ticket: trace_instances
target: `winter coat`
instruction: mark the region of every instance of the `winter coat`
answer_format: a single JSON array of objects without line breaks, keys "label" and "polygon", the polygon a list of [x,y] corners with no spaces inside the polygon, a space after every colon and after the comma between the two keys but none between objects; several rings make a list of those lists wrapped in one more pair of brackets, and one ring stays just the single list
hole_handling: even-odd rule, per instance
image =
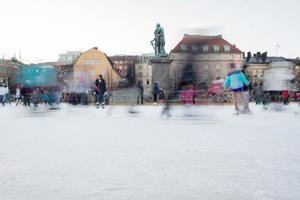
[{"label": "winter coat", "polygon": [[289,94],[288,90],[284,90],[282,93],[282,98],[284,99],[288,99],[289,98]]},{"label": "winter coat", "polygon": [[156,83],[154,83],[153,90],[152,91],[153,95],[157,95],[158,94],[160,90],[158,84]]},{"label": "winter coat", "polygon": [[245,76],[241,71],[237,70],[228,74],[225,80],[224,85],[224,89],[225,89],[229,88],[233,90],[238,89],[243,89],[245,85],[248,86],[249,86],[250,82],[247,80]]},{"label": "winter coat", "polygon": [[101,94],[103,95],[106,91],[106,85],[105,80],[98,80],[98,78],[95,82],[96,87],[95,91],[97,94]]},{"label": "winter coat", "polygon": [[138,83],[137,87],[138,91],[138,94],[142,96],[144,93],[144,88],[141,83]]},{"label": "winter coat", "polygon": [[255,89],[255,96],[262,96],[264,94],[263,91],[262,86],[257,86]]}]

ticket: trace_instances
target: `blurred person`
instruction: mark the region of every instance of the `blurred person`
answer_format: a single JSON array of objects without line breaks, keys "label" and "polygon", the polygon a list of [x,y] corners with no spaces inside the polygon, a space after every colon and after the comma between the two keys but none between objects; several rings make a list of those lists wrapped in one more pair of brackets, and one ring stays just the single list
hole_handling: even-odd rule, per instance
[{"label": "blurred person", "polygon": [[254,95],[255,93],[255,99],[256,105],[260,105],[262,103],[263,99],[264,92],[263,91],[262,83],[258,84],[255,88]]},{"label": "blurred person", "polygon": [[287,87],[286,86],[282,92],[281,96],[282,96],[283,103],[284,105],[288,105],[289,103],[289,92]]},{"label": "blurred person", "polygon": [[39,98],[38,93],[39,93],[38,88],[37,88],[33,90],[32,95],[32,102],[34,106],[34,107],[38,107],[39,102]]},{"label": "blurred person", "polygon": [[106,91],[107,90],[105,81],[102,76],[103,75],[99,75],[95,82],[95,89],[96,97],[95,101],[96,103],[96,107],[99,108],[100,104],[102,105],[102,109],[104,109],[104,94]]},{"label": "blurred person", "polygon": [[263,92],[262,101],[263,107],[266,111],[267,110],[267,106],[270,102],[270,96],[269,92]]},{"label": "blurred person", "polygon": [[164,105],[166,99],[165,98],[165,94],[162,88],[161,88],[158,94],[158,101],[159,105]]},{"label": "blurred person", "polygon": [[24,87],[21,89],[21,93],[23,97],[23,105],[27,107],[28,105],[30,108],[31,98],[31,89],[29,88]]},{"label": "blurred person", "polygon": [[155,82],[152,89],[153,100],[154,101],[152,102],[157,104],[158,102],[157,99],[158,101],[158,97],[159,91],[160,91],[159,86],[157,82]]},{"label": "blurred person", "polygon": [[139,106],[140,102],[142,106],[143,105],[144,99],[144,88],[141,81],[139,81],[137,85],[137,93],[138,91],[137,103]]},{"label": "blurred person", "polygon": [[3,84],[1,88],[0,96],[2,96],[1,100],[2,98],[2,101],[1,102],[4,107],[5,105],[9,100],[8,101],[9,94],[9,90],[6,84]]},{"label": "blurred person", "polygon": [[3,85],[4,84],[0,84],[0,102],[4,107],[4,103],[5,97],[4,99],[5,93],[5,89]]},{"label": "blurred person", "polygon": [[[240,70],[236,69],[236,66],[233,62],[232,64],[231,62],[230,67],[231,72],[229,72],[225,80],[224,84],[224,88],[225,90],[229,88],[231,90],[232,94],[233,101],[236,114],[240,114],[240,110],[238,106],[238,98],[240,98],[241,99],[244,106],[244,109],[247,109],[246,104],[246,100],[244,94],[243,96],[243,91],[244,85],[249,86],[250,82],[246,79],[245,75]],[[244,110],[247,111],[249,110]]]},{"label": "blurred person", "polygon": [[22,100],[21,95],[21,87],[19,86],[17,86],[15,95],[16,101],[16,106],[20,105],[18,104],[21,103]]},{"label": "blurred person", "polygon": [[170,109],[171,111],[170,105],[167,97],[166,100],[165,100],[163,108],[161,113],[161,117],[167,116],[165,117],[169,118],[171,117]]}]

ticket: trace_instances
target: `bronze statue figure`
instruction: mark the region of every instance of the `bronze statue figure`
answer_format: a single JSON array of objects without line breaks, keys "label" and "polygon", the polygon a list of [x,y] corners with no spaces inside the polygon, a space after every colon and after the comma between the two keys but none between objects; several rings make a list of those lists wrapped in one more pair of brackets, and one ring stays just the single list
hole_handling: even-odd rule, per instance
[{"label": "bronze statue figure", "polygon": [[155,56],[162,56],[160,57],[166,56],[165,47],[165,41],[164,30],[159,23],[158,23],[154,32],[155,38],[151,41],[151,45],[153,46],[155,52]]}]

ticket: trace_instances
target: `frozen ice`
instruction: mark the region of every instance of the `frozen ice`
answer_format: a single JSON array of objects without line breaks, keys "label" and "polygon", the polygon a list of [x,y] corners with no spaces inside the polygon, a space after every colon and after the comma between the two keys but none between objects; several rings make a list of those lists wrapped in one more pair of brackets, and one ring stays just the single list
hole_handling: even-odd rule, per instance
[{"label": "frozen ice", "polygon": [[[300,199],[300,115],[296,114],[299,106],[295,104],[279,109],[270,109],[266,111],[251,104],[252,115],[233,115],[233,106],[204,106],[185,108],[177,105],[171,109],[172,118],[160,118],[161,107],[153,106],[135,107],[139,115],[128,114],[128,107],[122,106],[109,107],[97,110],[94,106],[84,107],[75,107],[64,105],[58,110],[50,110],[44,107],[36,109],[11,106],[0,107],[0,200],[7,200],[109,200],[151,200],[155,199],[172,200],[226,199],[231,200],[295,200]],[[187,111],[192,115],[186,115]]]}]

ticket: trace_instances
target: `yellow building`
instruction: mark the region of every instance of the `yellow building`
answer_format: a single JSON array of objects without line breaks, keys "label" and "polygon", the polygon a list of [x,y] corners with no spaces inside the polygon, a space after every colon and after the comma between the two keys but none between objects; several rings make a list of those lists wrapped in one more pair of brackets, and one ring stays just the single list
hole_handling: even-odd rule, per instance
[{"label": "yellow building", "polygon": [[102,75],[106,82],[107,86],[107,88],[111,90],[112,89],[116,87],[121,79],[121,77],[113,67],[112,63],[106,55],[106,54],[100,51],[96,47],[91,49],[90,49],[82,53],[77,60],[74,65],[74,81],[76,85],[90,85],[94,84],[94,82],[99,75]]}]

